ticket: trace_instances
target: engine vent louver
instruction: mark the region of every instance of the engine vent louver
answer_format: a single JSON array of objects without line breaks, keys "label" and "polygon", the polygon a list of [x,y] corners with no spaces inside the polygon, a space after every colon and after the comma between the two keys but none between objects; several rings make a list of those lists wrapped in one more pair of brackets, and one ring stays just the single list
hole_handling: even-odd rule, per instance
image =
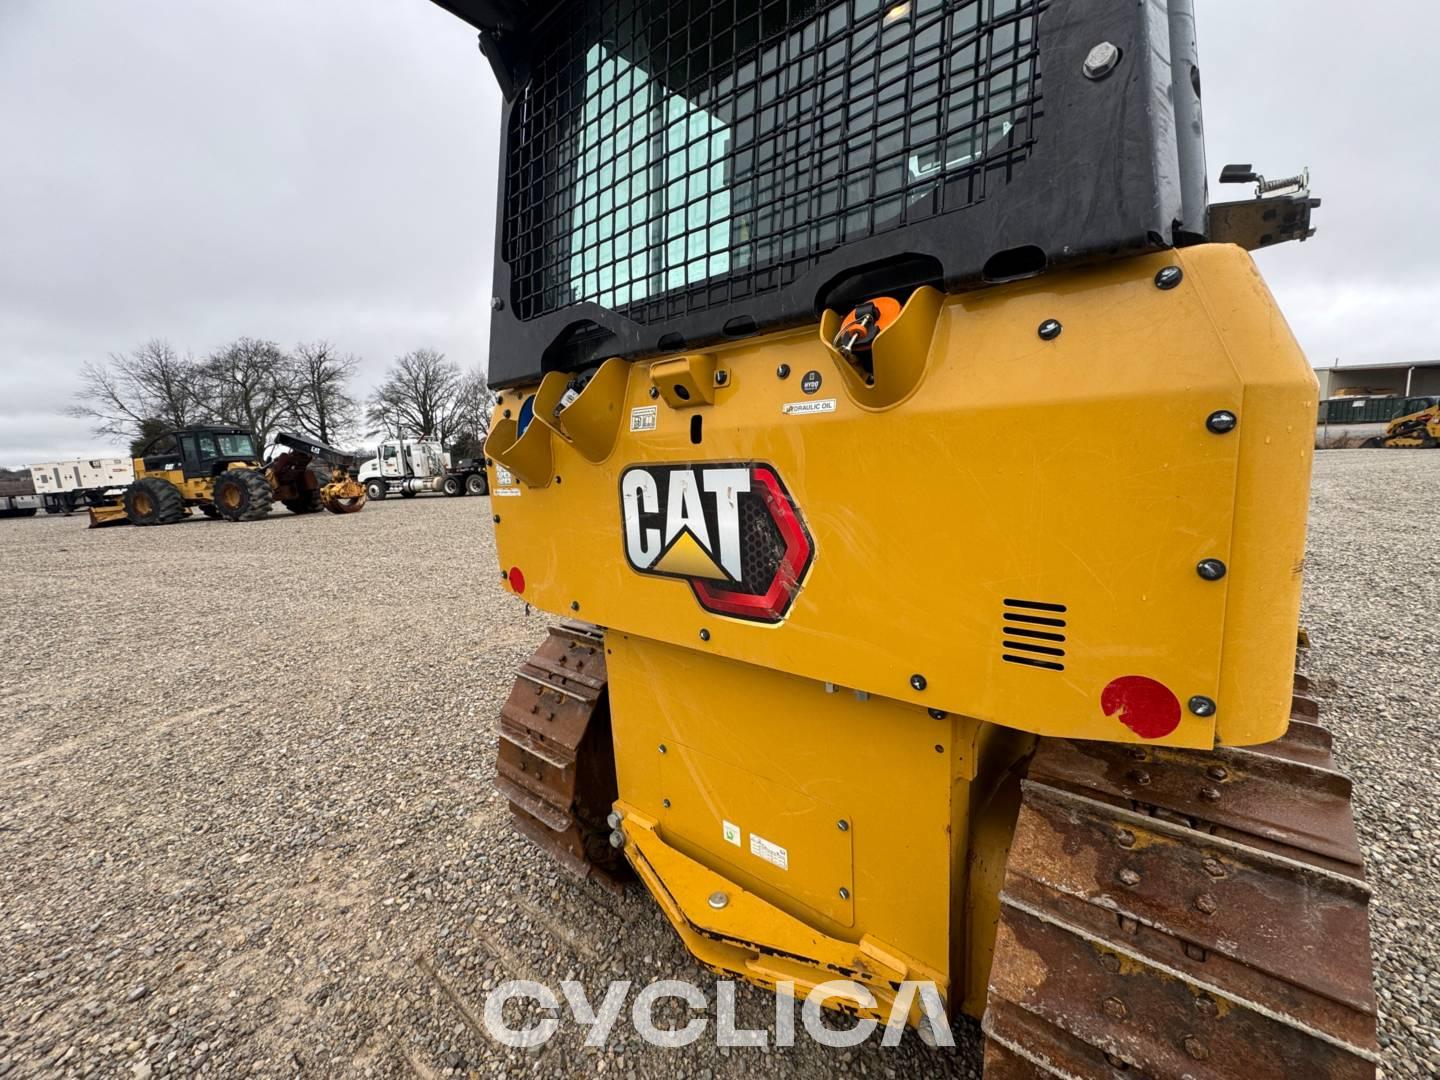
[{"label": "engine vent louver", "polygon": [[1002,658],[1004,662],[1053,671],[1064,671],[1066,612],[1066,605],[1055,603],[1008,598],[1003,601],[1005,609],[1003,616],[1003,647]]}]

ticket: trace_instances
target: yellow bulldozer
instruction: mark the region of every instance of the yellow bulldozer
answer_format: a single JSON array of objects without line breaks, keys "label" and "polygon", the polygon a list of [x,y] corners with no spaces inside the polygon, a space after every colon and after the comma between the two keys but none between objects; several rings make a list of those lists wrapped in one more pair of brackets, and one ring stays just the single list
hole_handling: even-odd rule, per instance
[{"label": "yellow bulldozer", "polygon": [[[1345,778],[1295,662],[1317,382],[1248,252],[1312,234],[1308,176],[1266,180],[1247,165],[1226,167],[1220,181],[1255,184],[1253,197],[1209,203],[1192,5],[1186,0],[908,0],[892,3],[624,0],[436,0],[475,27],[504,97],[489,376],[500,393],[486,447],[502,584],[525,603],[563,618],[520,671],[500,716],[497,779],[518,828],[582,878],[641,881],[692,954],[713,971],[884,1020],[908,983],[933,986],[948,1013],[981,1020],[987,1077],[1373,1077],[1378,1059],[1364,869]],[[910,999],[908,1022],[927,1031],[922,998]]]},{"label": "yellow bulldozer", "polygon": [[277,501],[297,515],[324,510],[338,514],[358,512],[365,504],[365,491],[348,473],[354,457],[297,434],[281,433],[275,437],[276,454],[267,463],[261,460],[254,433],[242,427],[211,425],[173,430],[151,440],[133,460],[134,480],[122,493],[89,505],[90,528],[124,524],[143,526],[172,524],[183,520],[196,508],[209,518],[231,521],[252,521],[265,517]]}]

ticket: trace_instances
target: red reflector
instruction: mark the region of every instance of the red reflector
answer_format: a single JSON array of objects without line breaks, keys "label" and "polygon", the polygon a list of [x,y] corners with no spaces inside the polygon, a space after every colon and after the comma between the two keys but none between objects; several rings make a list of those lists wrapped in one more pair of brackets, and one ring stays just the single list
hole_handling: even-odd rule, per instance
[{"label": "red reflector", "polygon": [[1175,694],[1161,682],[1144,676],[1130,675],[1117,678],[1104,687],[1101,697],[1101,706],[1105,715],[1116,717],[1140,737],[1150,739],[1164,737],[1177,729],[1181,718],[1181,705]]},{"label": "red reflector", "polygon": [[508,578],[510,586],[515,593],[523,593],[526,585],[525,578],[521,570],[517,567],[512,567],[508,572]]}]

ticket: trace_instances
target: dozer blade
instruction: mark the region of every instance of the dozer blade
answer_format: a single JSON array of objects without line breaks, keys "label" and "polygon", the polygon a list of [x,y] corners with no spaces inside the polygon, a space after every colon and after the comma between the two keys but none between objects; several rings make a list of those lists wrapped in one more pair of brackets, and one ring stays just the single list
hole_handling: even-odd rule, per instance
[{"label": "dozer blade", "polygon": [[365,488],[354,480],[347,478],[343,480],[331,482],[320,489],[320,500],[323,507],[328,511],[335,514],[355,513],[363,509],[366,501]]},{"label": "dozer blade", "polygon": [[1192,751],[1042,739],[1030,766],[1006,872],[984,1027],[987,1078],[1144,1076],[1263,1080],[1302,1076],[1372,1080],[1378,1060],[1367,911],[1369,897],[1351,813],[1349,780],[1333,769],[1328,731],[1298,714],[1284,737],[1262,747]]},{"label": "dozer blade", "polygon": [[89,528],[99,528],[116,525],[125,525],[130,523],[122,502],[117,501],[99,506],[93,506],[88,507]]},{"label": "dozer blade", "polygon": [[500,716],[496,787],[510,802],[516,827],[574,875],[617,887],[629,875],[621,854],[611,847],[606,819],[618,794],[609,717],[603,637],[595,627],[567,622],[550,630],[547,638],[521,669]]}]

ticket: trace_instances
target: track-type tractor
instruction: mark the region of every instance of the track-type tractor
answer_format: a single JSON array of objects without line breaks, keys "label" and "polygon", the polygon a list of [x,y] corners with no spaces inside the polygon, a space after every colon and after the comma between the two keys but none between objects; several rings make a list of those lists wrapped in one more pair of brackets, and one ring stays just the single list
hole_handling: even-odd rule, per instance
[{"label": "track-type tractor", "polygon": [[520,672],[501,714],[497,781],[521,830],[585,878],[638,877],[692,953],[714,971],[803,994],[822,984],[832,1006],[883,1019],[907,981],[932,983],[951,1014],[981,1018],[989,1077],[1371,1077],[1378,1062],[1364,875],[1349,796],[1295,658],[1318,383],[1248,252],[1312,234],[1305,177],[1271,182],[1240,165],[1220,179],[1257,184],[1254,197],[1209,204],[1195,30],[1188,0],[913,0],[891,3],[622,0],[440,0],[474,26],[504,95],[490,375],[500,394],[486,448],[503,585],[517,598],[565,619]]},{"label": "track-type tractor", "polygon": [[339,514],[356,512],[365,506],[365,490],[348,475],[355,458],[300,435],[282,433],[275,437],[276,454],[267,463],[261,460],[252,431],[230,426],[199,426],[169,432],[150,441],[133,460],[135,479],[121,494],[89,506],[91,528],[115,524],[162,525],[182,521],[197,507],[205,516],[230,521],[255,521],[267,515],[277,501],[297,515],[325,510]]},{"label": "track-type tractor", "polygon": [[1432,405],[1424,409],[1398,417],[1390,421],[1383,435],[1367,440],[1363,445],[1367,447],[1433,449],[1440,445],[1440,406]]}]

